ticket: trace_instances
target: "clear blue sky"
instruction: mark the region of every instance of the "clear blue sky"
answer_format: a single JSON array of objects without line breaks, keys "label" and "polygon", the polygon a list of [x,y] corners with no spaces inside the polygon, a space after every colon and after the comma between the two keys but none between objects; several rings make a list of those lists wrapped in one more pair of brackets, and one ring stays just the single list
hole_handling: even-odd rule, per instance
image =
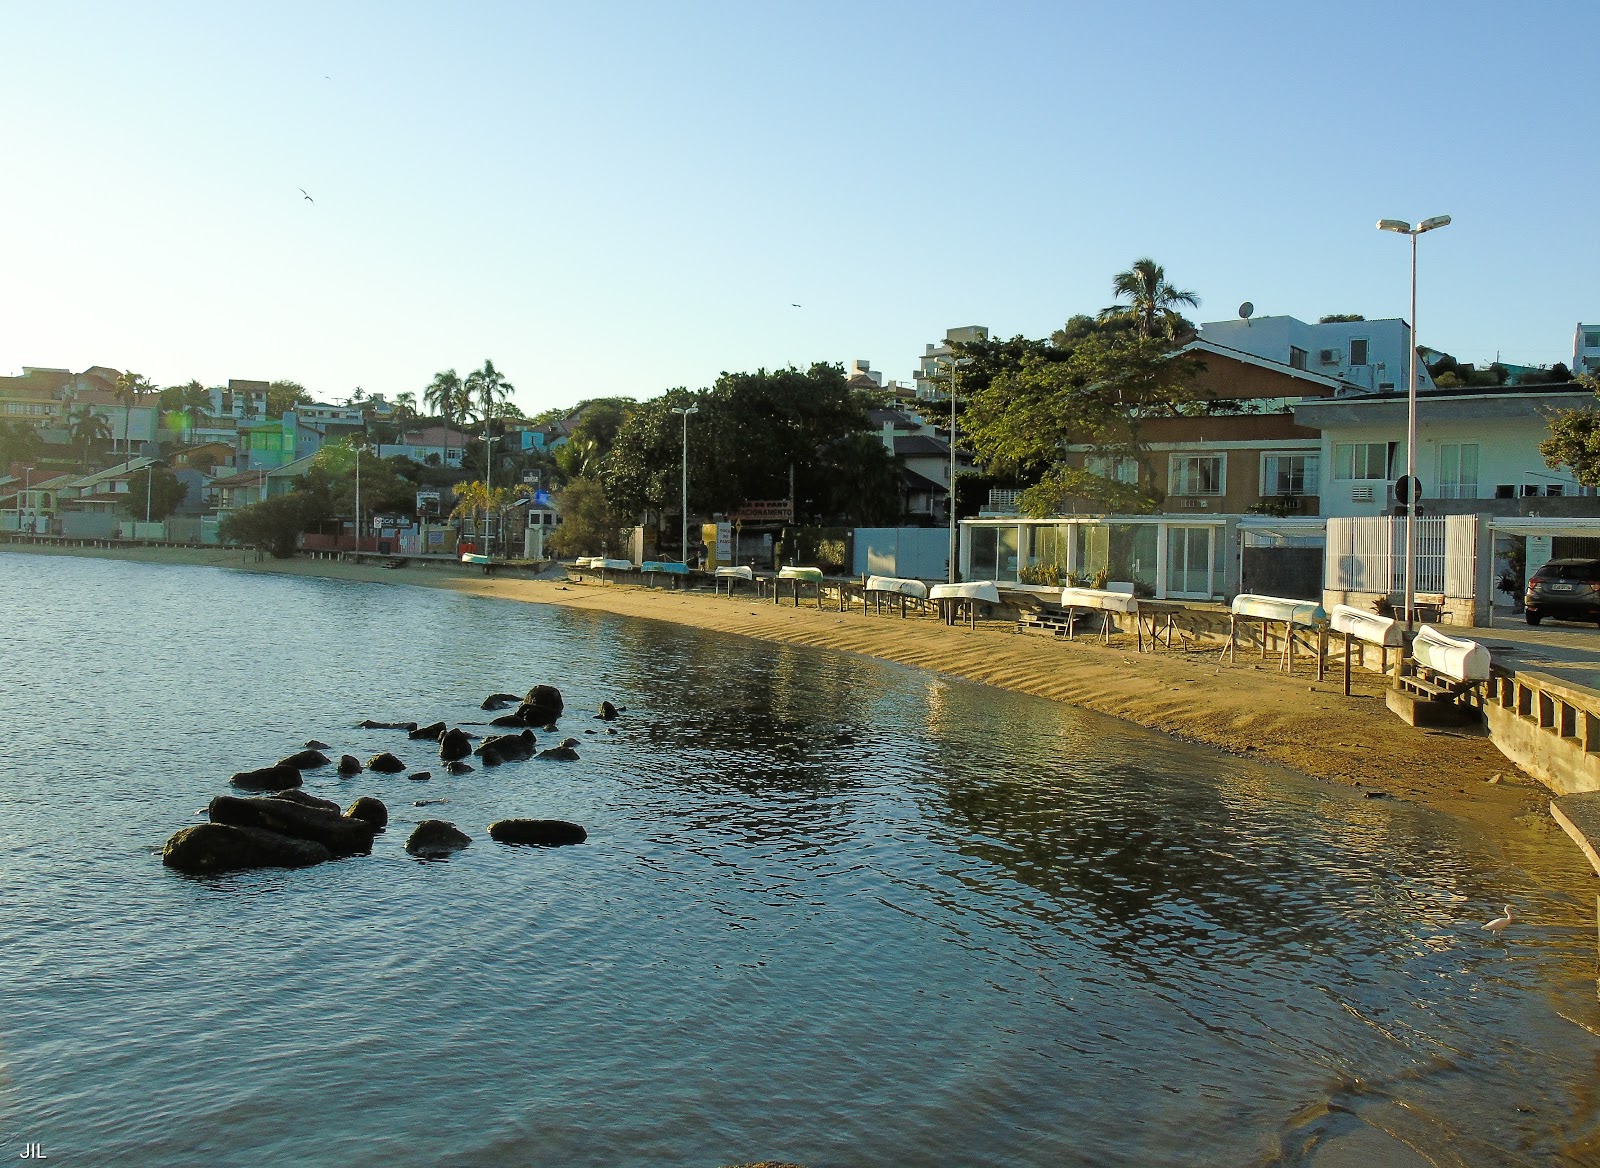
[{"label": "clear blue sky", "polygon": [[1407,241],[1375,230],[1377,218],[1452,214],[1455,224],[1422,239],[1420,341],[1470,360],[1569,361],[1575,322],[1600,320],[1600,161],[1592,3],[1496,4],[447,4],[0,3],[0,373],[27,365],[132,367],[157,381],[295,378],[323,399],[421,389],[438,369],[497,362],[528,412],[606,393],[648,398],[674,385],[706,386],[722,371],[867,357],[890,378],[908,379],[923,344],[964,323],[1035,336],[1108,303],[1110,276],[1146,254],[1203,299],[1196,320],[1227,319],[1248,298],[1260,314],[1407,313]]}]

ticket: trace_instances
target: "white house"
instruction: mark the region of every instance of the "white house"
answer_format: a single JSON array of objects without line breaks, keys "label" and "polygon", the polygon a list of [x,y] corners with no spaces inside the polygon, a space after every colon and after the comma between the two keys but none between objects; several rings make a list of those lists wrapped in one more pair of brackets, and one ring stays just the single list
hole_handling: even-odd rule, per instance
[{"label": "white house", "polygon": [[[1460,387],[1419,393],[1417,469],[1425,510],[1459,512],[1495,509],[1475,507],[1470,501],[1558,497],[1594,494],[1578,485],[1568,469],[1551,470],[1538,452],[1538,444],[1549,436],[1548,417],[1554,411],[1589,407],[1595,396],[1573,384],[1550,386]],[[1321,431],[1321,513],[1327,517],[1389,514],[1395,504],[1393,484],[1406,470],[1407,401],[1404,395],[1379,394],[1303,400],[1294,407],[1296,424]]]},{"label": "white house", "polygon": [[1600,372],[1600,324],[1589,324],[1579,323],[1575,330],[1573,359],[1570,367],[1573,373],[1592,372]]},{"label": "white house", "polygon": [[984,341],[989,338],[989,329],[984,326],[973,325],[947,329],[944,341],[938,345],[927,343],[914,377],[916,398],[923,401],[947,399],[950,364],[954,344]]},{"label": "white house", "polygon": [[[1407,388],[1405,363],[1412,346],[1409,324],[1400,318],[1309,324],[1289,316],[1272,316],[1200,324],[1202,339],[1267,358],[1294,368],[1313,372],[1345,382],[1361,393],[1404,393]],[[1417,361],[1418,392],[1436,388],[1424,363]]]}]

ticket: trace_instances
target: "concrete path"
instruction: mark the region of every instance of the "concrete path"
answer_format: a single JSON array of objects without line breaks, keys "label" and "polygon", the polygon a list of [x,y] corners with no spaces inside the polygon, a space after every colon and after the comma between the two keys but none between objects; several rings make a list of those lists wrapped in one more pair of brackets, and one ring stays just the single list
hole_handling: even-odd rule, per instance
[{"label": "concrete path", "polygon": [[1503,669],[1545,672],[1577,684],[1600,690],[1600,625],[1547,620],[1538,627],[1528,626],[1521,616],[1514,616],[1507,610],[1496,610],[1492,627],[1466,630],[1461,633],[1484,644],[1490,649],[1495,664]]}]

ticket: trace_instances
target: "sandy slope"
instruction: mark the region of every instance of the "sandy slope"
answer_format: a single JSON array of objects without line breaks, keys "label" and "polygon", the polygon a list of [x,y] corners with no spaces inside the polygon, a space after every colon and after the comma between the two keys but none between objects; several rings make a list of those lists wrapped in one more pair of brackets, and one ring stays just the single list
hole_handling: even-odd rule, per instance
[{"label": "sandy slope", "polygon": [[[1303,661],[1293,677],[1242,653],[1237,663],[1222,664],[1216,651],[1143,653],[1086,638],[1073,644],[1016,633],[1008,622],[981,625],[974,631],[946,628],[935,620],[778,606],[745,593],[736,598],[593,583],[534,580],[430,566],[388,570],[378,566],[311,560],[274,561],[232,549],[151,549],[61,552],[50,549],[41,554],[78,554],[445,587],[477,595],[590,609],[777,641],[851,651],[1081,706],[1229,752],[1250,753],[1317,777],[1393,795],[1477,819],[1504,822],[1506,816],[1542,812],[1549,795],[1521,774],[1481,735],[1419,731],[1406,726],[1386,710],[1378,677],[1358,675],[1354,697],[1343,697],[1341,676],[1318,683]],[[1506,776],[1505,783],[1487,783],[1497,773]]]}]

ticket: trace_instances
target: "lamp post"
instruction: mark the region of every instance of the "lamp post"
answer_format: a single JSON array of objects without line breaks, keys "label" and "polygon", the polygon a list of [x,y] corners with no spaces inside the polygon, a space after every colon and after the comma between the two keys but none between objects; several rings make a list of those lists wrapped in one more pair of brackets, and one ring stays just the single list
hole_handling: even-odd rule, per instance
[{"label": "lamp post", "polygon": [[935,357],[935,365],[945,364],[950,367],[950,389],[951,409],[949,442],[950,462],[947,505],[949,533],[948,583],[956,583],[958,552],[955,479],[956,475],[956,434],[958,375],[959,367],[972,364],[972,358]]},{"label": "lamp post", "polygon": [[687,568],[688,562],[688,546],[687,539],[688,521],[687,498],[687,450],[688,420],[689,416],[698,412],[698,406],[684,407],[671,407],[671,412],[683,416],[682,507],[681,558]]},{"label": "lamp post", "polygon": [[1415,599],[1414,578],[1416,541],[1415,518],[1420,485],[1415,475],[1417,432],[1417,371],[1418,353],[1416,321],[1417,285],[1417,239],[1419,235],[1452,223],[1450,215],[1441,215],[1422,220],[1414,229],[1408,222],[1391,219],[1378,220],[1377,229],[1410,236],[1411,245],[1411,300],[1407,384],[1408,401],[1406,463],[1406,513],[1404,569],[1405,587],[1405,619],[1407,632],[1414,631]]}]

